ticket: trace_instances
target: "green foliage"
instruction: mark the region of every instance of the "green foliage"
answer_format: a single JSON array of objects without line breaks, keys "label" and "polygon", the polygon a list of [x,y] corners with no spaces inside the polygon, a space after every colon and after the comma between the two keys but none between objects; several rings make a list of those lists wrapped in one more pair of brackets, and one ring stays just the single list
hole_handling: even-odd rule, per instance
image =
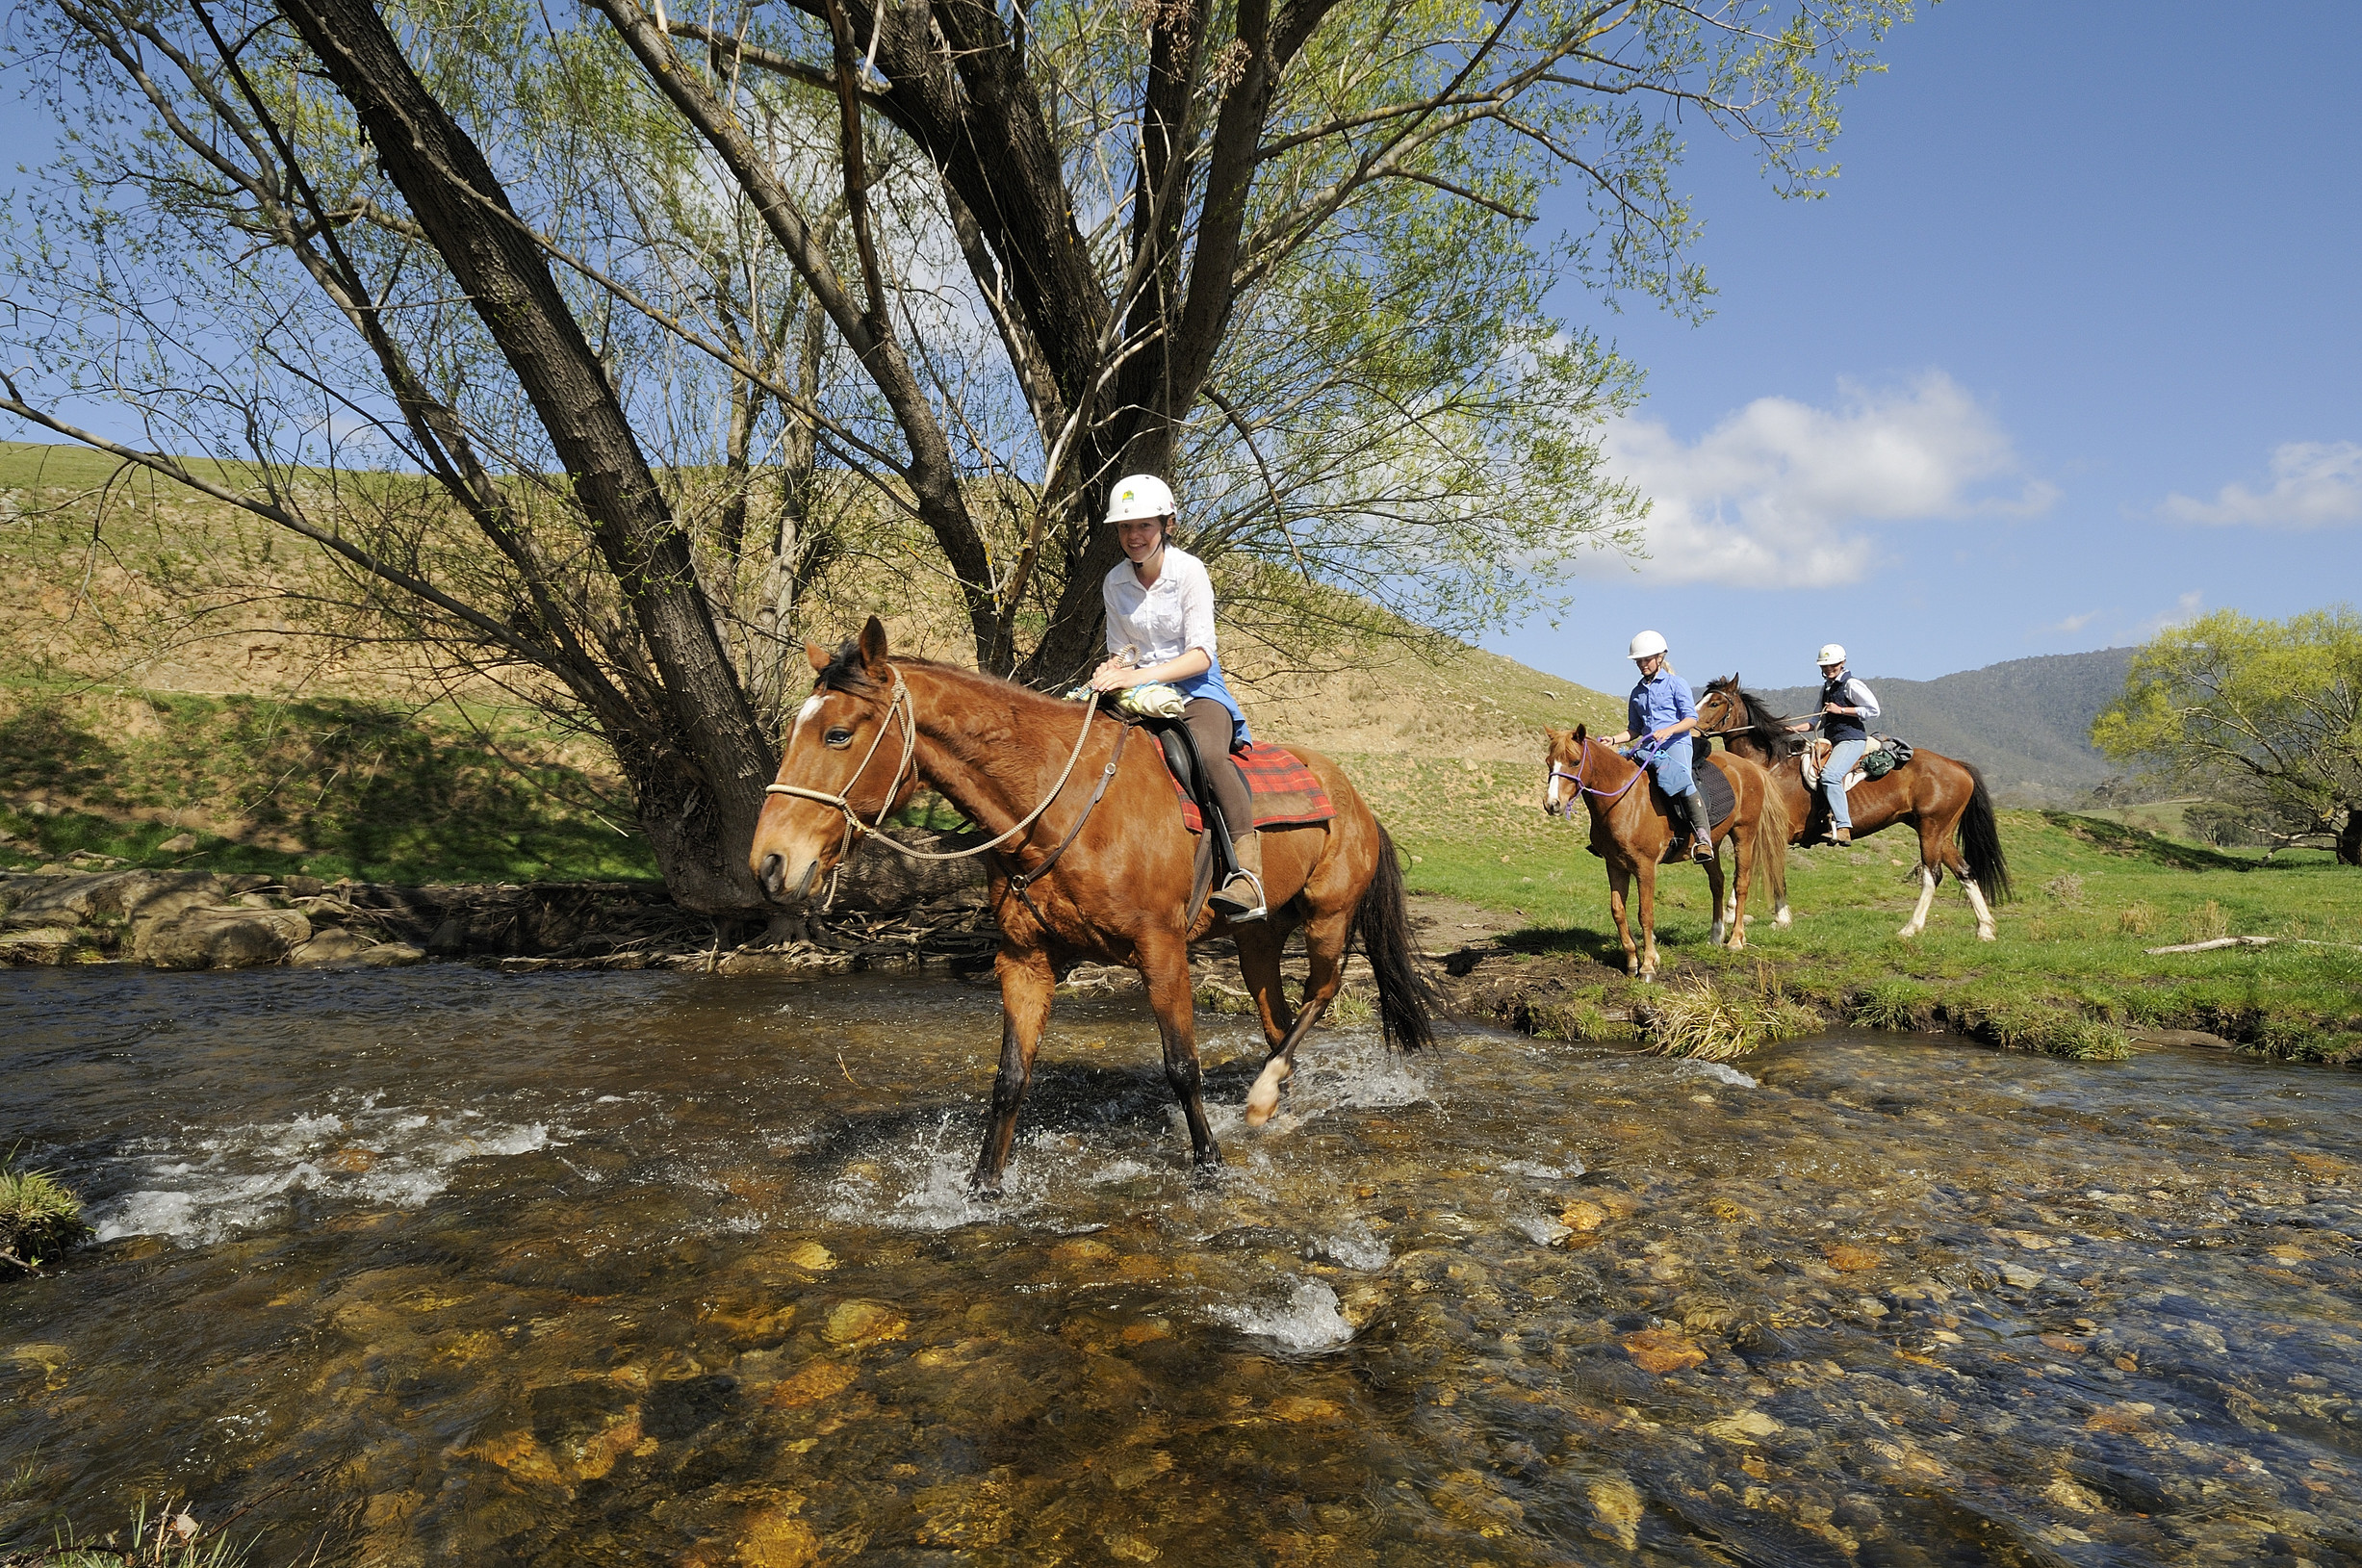
[{"label": "green foliage", "polygon": [[2342,816],[2362,808],[2362,616],[2343,605],[2274,622],[2224,610],[2161,632],[2136,654],[2122,695],[2093,723],[2092,741],[2114,758],[2166,769],[2272,817],[2283,839],[2334,833]]},{"label": "green foliage", "polygon": [[153,1504],[144,1495],[134,1504],[127,1529],[83,1542],[69,1524],[58,1528],[52,1547],[7,1559],[13,1568],[243,1568],[251,1559],[252,1542],[240,1543],[223,1530],[203,1529],[178,1499],[167,1498]]},{"label": "green foliage", "polygon": [[0,1252],[11,1254],[23,1267],[37,1267],[54,1259],[89,1232],[79,1198],[46,1171],[15,1168],[13,1159],[0,1161]]},{"label": "green foliage", "polygon": [[1848,1000],[1847,1015],[1853,1021],[1865,1027],[1887,1029],[1913,1029],[1927,1027],[1934,1015],[1937,992],[1928,986],[1908,980],[1885,980],[1872,982]]}]

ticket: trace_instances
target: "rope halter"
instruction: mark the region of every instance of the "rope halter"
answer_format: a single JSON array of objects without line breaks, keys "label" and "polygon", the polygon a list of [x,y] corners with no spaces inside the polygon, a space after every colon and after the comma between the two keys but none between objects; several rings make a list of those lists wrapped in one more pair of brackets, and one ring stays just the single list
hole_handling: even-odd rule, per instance
[{"label": "rope halter", "polygon": [[[913,772],[917,733],[912,698],[897,667],[887,666],[893,678],[888,700],[871,746],[838,793],[778,782],[766,785],[766,793],[811,801],[839,810],[846,824],[837,854],[839,862],[859,838],[871,835],[905,858],[921,861],[956,861],[989,852],[1030,828],[1061,794],[1088,739],[1101,694],[1094,689],[1089,700],[1080,733],[1063,772],[1041,802],[1012,827],[985,842],[953,852],[927,852],[905,844],[881,831],[908,774]],[[897,717],[901,720],[902,746],[895,769],[875,818],[864,822],[849,798]]]}]

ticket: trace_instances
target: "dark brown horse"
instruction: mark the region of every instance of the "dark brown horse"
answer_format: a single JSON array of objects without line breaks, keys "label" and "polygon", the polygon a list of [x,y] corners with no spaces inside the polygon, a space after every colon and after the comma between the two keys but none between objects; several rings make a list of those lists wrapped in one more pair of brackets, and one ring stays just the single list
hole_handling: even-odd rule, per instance
[{"label": "dark brown horse", "polygon": [[[1591,814],[1591,849],[1605,861],[1610,887],[1610,907],[1630,972],[1652,982],[1658,966],[1654,923],[1656,872],[1669,851],[1685,851],[1688,833],[1676,827],[1668,806],[1644,770],[1579,726],[1572,732],[1544,731],[1548,742],[1545,810],[1572,819],[1579,797]],[[1718,853],[1706,864],[1715,913],[1708,942],[1745,947],[1745,908],[1752,875],[1762,875],[1779,909],[1778,924],[1786,925],[1785,853],[1790,828],[1782,800],[1763,770],[1738,757],[1718,754],[1707,760],[1729,780],[1734,795],[1733,810],[1713,826]],[[1627,891],[1633,880],[1638,882],[1641,938],[1637,945],[1627,917]],[[1728,836],[1733,848],[1734,890],[1728,906],[1719,845]]]},{"label": "dark brown horse", "polygon": [[[1005,1025],[989,1122],[973,1180],[984,1190],[998,1190],[1059,974],[1083,959],[1130,966],[1142,973],[1162,1038],[1166,1074],[1183,1107],[1199,1166],[1221,1163],[1201,1101],[1189,943],[1224,929],[1232,936],[1270,1048],[1246,1102],[1247,1122],[1261,1126],[1274,1111],[1296,1049],[1340,989],[1348,939],[1358,937],[1374,974],[1386,1040],[1410,1049],[1430,1042],[1430,992],[1414,961],[1399,864],[1391,840],[1343,771],[1315,752],[1290,748],[1321,779],[1336,810],[1329,822],[1263,832],[1268,919],[1231,926],[1209,906],[1190,923],[1194,846],[1154,739],[1126,745],[1123,722],[988,676],[914,656],[889,659],[886,630],[873,616],[859,640],[831,653],[807,646],[818,679],[797,718],[749,858],[768,895],[790,908],[811,900],[850,846],[903,805],[923,781],[988,833],[1011,835],[987,861],[1002,941],[996,964]],[[1281,944],[1300,925],[1311,969],[1297,1010],[1281,994]]]},{"label": "dark brown horse", "polygon": [[[1853,834],[1865,835],[1901,822],[1914,826],[1919,839],[1921,890],[1914,912],[1897,936],[1913,938],[1924,928],[1940,874],[1948,867],[1959,880],[1975,916],[1979,939],[1993,940],[1996,932],[1987,891],[1996,904],[2009,898],[2010,880],[1990,796],[1975,766],[1916,747],[1909,761],[1878,780],[1865,780],[1847,793]],[[1807,790],[1798,758],[1807,737],[1789,729],[1794,721],[1773,712],[1760,697],[1743,690],[1735,675],[1709,682],[1698,705],[1699,733],[1722,738],[1728,750],[1768,768],[1785,803],[1798,840],[1810,832],[1815,806],[1825,811],[1818,789]]]}]

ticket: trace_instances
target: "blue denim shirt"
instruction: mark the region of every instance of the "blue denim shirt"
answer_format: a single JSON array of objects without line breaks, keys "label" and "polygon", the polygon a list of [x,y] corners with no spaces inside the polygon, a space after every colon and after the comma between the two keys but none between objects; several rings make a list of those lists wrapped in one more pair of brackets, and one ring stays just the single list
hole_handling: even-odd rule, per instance
[{"label": "blue denim shirt", "polygon": [[1661,669],[1656,677],[1638,681],[1632,689],[1628,702],[1628,730],[1635,745],[1656,729],[1695,716],[1696,709],[1691,691],[1682,680],[1669,671]]}]

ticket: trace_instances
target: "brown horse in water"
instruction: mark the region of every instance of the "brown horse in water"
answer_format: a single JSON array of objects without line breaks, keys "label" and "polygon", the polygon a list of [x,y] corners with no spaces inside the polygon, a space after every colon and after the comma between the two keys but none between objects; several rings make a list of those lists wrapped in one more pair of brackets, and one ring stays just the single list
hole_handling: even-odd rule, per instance
[{"label": "brown horse in water", "polygon": [[[1677,827],[1660,793],[1639,766],[1579,726],[1572,732],[1544,731],[1548,742],[1545,810],[1573,818],[1579,797],[1591,815],[1591,849],[1605,861],[1610,887],[1610,908],[1630,973],[1652,982],[1658,968],[1654,920],[1656,870],[1670,851],[1683,857],[1688,832]],[[1732,784],[1733,809],[1714,826],[1717,853],[1706,866],[1715,913],[1708,943],[1738,949],[1745,946],[1745,908],[1752,875],[1761,875],[1778,908],[1777,924],[1786,926],[1785,854],[1790,829],[1784,803],[1763,769],[1738,757],[1716,755],[1707,759]],[[1637,946],[1627,917],[1627,888],[1638,881],[1641,938]],[[1727,907],[1720,846],[1727,835],[1733,846],[1734,870],[1733,897]]]},{"label": "brown horse in water", "polygon": [[[1348,940],[1358,936],[1374,974],[1384,1037],[1407,1050],[1431,1041],[1431,994],[1414,961],[1399,863],[1390,838],[1343,771],[1318,753],[1291,748],[1326,788],[1336,814],[1323,824],[1263,830],[1267,919],[1232,925],[1209,906],[1191,923],[1194,845],[1155,741],[1126,747],[1121,720],[1039,694],[1004,681],[919,657],[889,658],[886,631],[873,616],[859,638],[834,653],[807,645],[818,679],[795,724],[749,855],[768,896],[790,908],[809,901],[850,847],[928,784],[987,833],[1014,833],[987,861],[1002,941],[995,967],[1003,997],[1003,1048],[975,1185],[998,1190],[1059,975],[1085,958],[1138,969],[1162,1035],[1166,1074],[1185,1112],[1198,1166],[1221,1164],[1201,1100],[1189,943],[1224,930],[1233,937],[1270,1050],[1245,1105],[1250,1126],[1271,1118],[1298,1045],[1339,990]],[[1281,993],[1281,945],[1300,925],[1311,967],[1297,1010]]]},{"label": "brown horse in water", "polygon": [[[1900,822],[1913,825],[1919,837],[1921,890],[1913,913],[1897,936],[1913,938],[1924,928],[1941,872],[1948,867],[1959,880],[1975,915],[1979,939],[1995,939],[1994,920],[1984,891],[1990,889],[1993,903],[2007,901],[2011,884],[1990,796],[1975,766],[1916,747],[1910,760],[1879,780],[1865,780],[1846,795],[1854,835],[1865,835]],[[1729,751],[1767,767],[1786,804],[1794,835],[1800,842],[1811,829],[1814,810],[1827,811],[1818,790],[1807,791],[1797,758],[1807,737],[1790,730],[1792,720],[1774,713],[1761,698],[1743,689],[1736,674],[1710,681],[1698,704],[1698,733],[1721,737]]]}]

